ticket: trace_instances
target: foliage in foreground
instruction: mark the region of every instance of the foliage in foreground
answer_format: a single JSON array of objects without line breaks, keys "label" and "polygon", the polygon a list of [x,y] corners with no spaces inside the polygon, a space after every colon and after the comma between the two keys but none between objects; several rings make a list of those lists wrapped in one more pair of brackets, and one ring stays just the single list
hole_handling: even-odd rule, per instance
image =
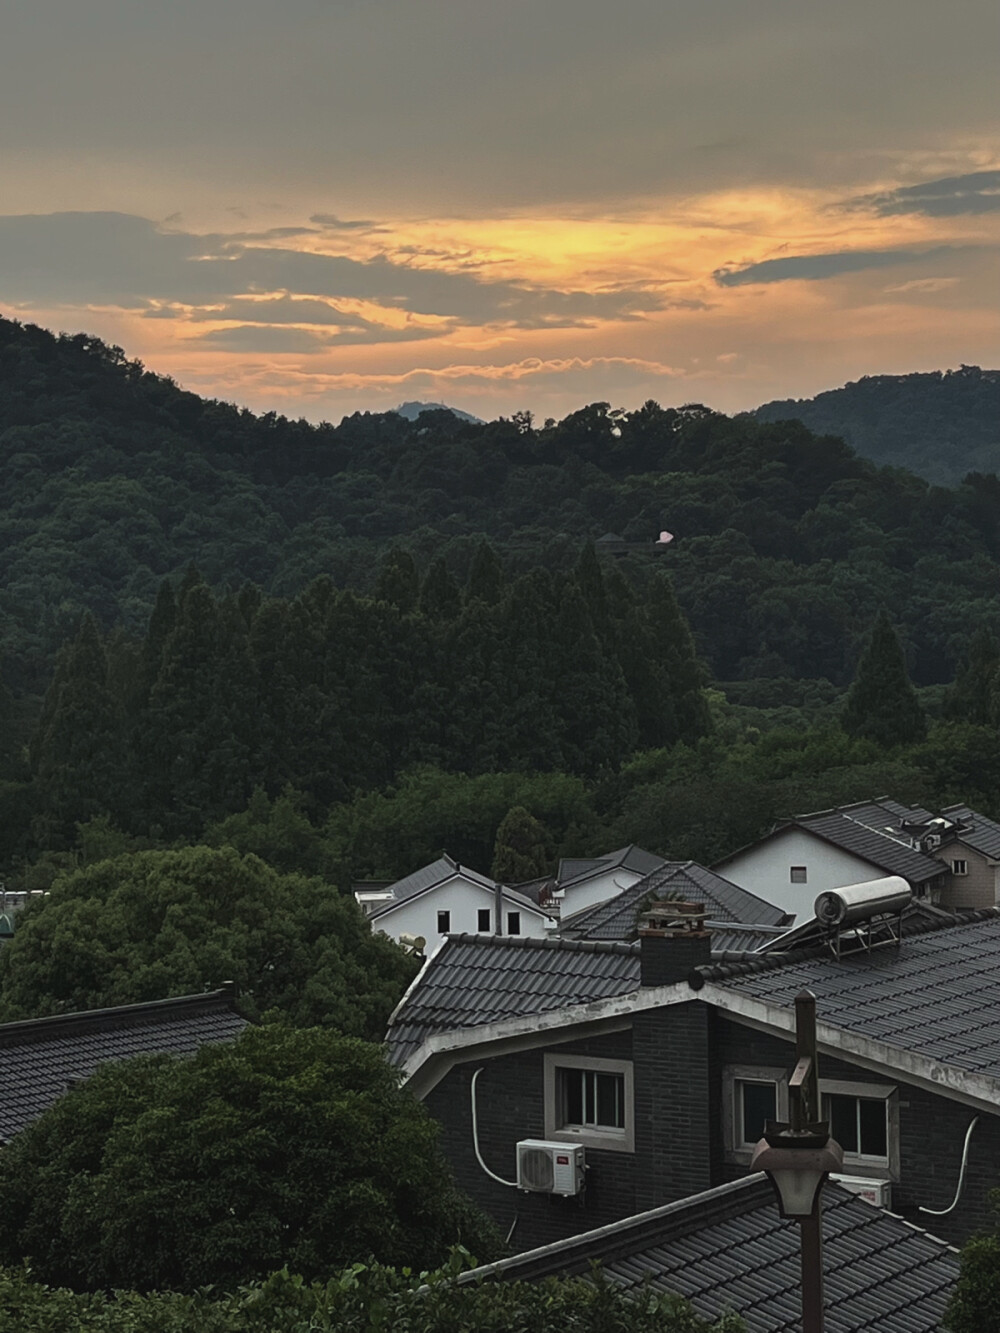
[{"label": "foliage in foreground", "polygon": [[550,1279],[543,1282],[455,1284],[462,1257],[456,1255],[448,1270],[415,1276],[374,1265],[355,1265],[325,1284],[309,1284],[283,1270],[263,1282],[218,1299],[205,1292],[187,1295],[168,1292],[82,1295],[37,1284],[18,1271],[0,1271],[0,1321],[6,1333],[214,1333],[420,1333],[451,1333],[464,1328],[483,1333],[743,1333],[743,1322],[731,1314],[712,1324],[700,1319],[681,1298],[644,1289],[629,1294],[599,1279]]},{"label": "foliage in foreground", "polygon": [[158,999],[199,991],[235,980],[243,1008],[252,1019],[274,1009],[298,1026],[323,1025],[373,1040],[381,1039],[389,1013],[415,972],[415,963],[385,937],[372,933],[354,901],[317,878],[279,873],[253,855],[241,857],[234,848],[193,847],[177,851],[149,851],[122,855],[57,878],[49,897],[24,909],[14,941],[0,953],[0,1017],[9,1020]]},{"label": "foliage in foreground", "polygon": [[272,1026],[248,1028],[235,1043],[203,1046],[193,1057],[149,1056],[102,1066],[90,1079],[70,1090],[0,1153],[0,1262],[27,1261],[42,1280],[84,1289],[195,1290],[210,1283],[229,1290],[286,1265],[310,1279],[326,1278],[343,1267],[373,1255],[381,1263],[429,1268],[442,1262],[457,1243],[491,1259],[500,1246],[494,1227],[454,1187],[437,1144],[438,1125],[400,1085],[379,1047],[319,1029],[302,1031]]}]

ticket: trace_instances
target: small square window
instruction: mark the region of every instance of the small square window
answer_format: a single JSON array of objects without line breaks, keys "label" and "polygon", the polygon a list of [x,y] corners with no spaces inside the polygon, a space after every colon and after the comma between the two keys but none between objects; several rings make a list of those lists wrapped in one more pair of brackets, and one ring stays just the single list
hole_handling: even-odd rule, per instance
[{"label": "small square window", "polygon": [[437,928],[439,933],[444,934],[449,933],[451,928],[450,919],[450,911],[446,910],[442,910],[437,912]]},{"label": "small square window", "polygon": [[861,1158],[886,1163],[888,1159],[888,1099],[828,1093],[823,1095],[824,1115],[829,1122],[831,1135],[842,1147],[846,1160]]},{"label": "small square window", "polygon": [[477,928],[479,933],[489,933],[491,930],[491,914],[490,909],[479,909],[478,913]]},{"label": "small square window", "polygon": [[583,1143],[589,1147],[616,1152],[634,1152],[633,1095],[633,1075],[631,1062],[626,1061],[548,1053],[544,1057],[544,1138]]},{"label": "small square window", "polygon": [[807,882],[807,866],[790,866],[790,883],[796,883],[803,884]]},{"label": "small square window", "polygon": [[520,912],[509,912],[507,918],[508,934],[513,936],[520,935],[521,931],[521,916]]},{"label": "small square window", "polygon": [[966,876],[968,873],[968,863],[966,859],[956,859],[951,862],[952,873],[957,876]]}]

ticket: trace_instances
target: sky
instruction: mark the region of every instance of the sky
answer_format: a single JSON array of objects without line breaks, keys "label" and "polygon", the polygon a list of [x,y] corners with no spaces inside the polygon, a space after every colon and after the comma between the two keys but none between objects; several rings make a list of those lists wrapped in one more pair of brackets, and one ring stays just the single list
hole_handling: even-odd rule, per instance
[{"label": "sky", "polygon": [[775,398],[808,396],[862,376],[1000,363],[1000,9],[993,0],[510,0],[3,0],[0,48],[0,314],[56,330],[94,333],[193,391],[263,410],[335,422],[353,410],[385,411],[406,400],[443,401],[487,419],[524,410],[557,419],[587,403],[700,402],[729,413]]}]

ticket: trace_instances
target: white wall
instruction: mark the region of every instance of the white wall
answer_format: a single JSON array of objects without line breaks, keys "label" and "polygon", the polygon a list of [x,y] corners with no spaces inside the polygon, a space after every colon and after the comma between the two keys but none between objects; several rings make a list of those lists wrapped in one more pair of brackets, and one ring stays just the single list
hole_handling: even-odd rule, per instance
[{"label": "white wall", "polygon": [[[770,838],[767,842],[745,850],[715,867],[718,872],[735,883],[785,911],[796,913],[796,925],[812,916],[815,899],[821,892],[881,877],[887,873],[863,859],[828,843],[803,829],[793,828]],[[807,883],[795,884],[790,882],[791,866],[806,866]]]},{"label": "white wall", "polygon": [[[489,933],[493,933],[494,891],[455,875],[429,891],[407,900],[372,921],[372,928],[383,932],[398,940],[402,933],[423,936],[427,942],[427,953],[443,938],[437,927],[438,912],[447,910],[450,914],[450,933],[478,933],[478,910],[489,909],[491,929]],[[544,926],[546,918],[505,897],[503,907],[502,933],[507,935],[508,913],[520,912],[520,935],[538,938],[546,937],[552,932]]]},{"label": "white wall", "polygon": [[562,919],[616,896],[625,889],[630,887],[644,877],[639,874],[619,867],[568,888],[561,900],[561,914]]}]

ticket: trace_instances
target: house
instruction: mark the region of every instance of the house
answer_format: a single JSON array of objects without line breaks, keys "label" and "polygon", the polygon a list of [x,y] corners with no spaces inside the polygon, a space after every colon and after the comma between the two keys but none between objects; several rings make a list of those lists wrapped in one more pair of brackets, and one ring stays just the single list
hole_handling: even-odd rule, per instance
[{"label": "house", "polygon": [[402,937],[421,938],[432,948],[450,932],[471,932],[542,938],[555,928],[555,918],[527,895],[501,885],[445,855],[394,883],[376,888],[355,886],[355,898],[366,913],[373,927],[398,940]]},{"label": "house", "polygon": [[941,822],[944,827],[940,842],[933,854],[948,866],[950,879],[942,899],[948,906],[976,908],[1000,904],[1000,824],[962,805],[954,805],[941,810]]},{"label": "house", "polygon": [[560,861],[556,878],[549,892],[563,917],[577,913],[616,896],[665,864],[665,860],[632,844],[596,858],[565,858]]},{"label": "house", "polygon": [[[584,1276],[598,1262],[605,1278],[628,1289],[648,1285],[655,1291],[672,1291],[687,1297],[700,1317],[714,1321],[731,1309],[743,1318],[749,1333],[774,1333],[799,1327],[801,1292],[800,1241],[798,1224],[778,1218],[773,1189],[759,1172],[601,1228],[531,1250],[461,1275],[459,1283],[489,1280],[539,1280],[552,1276]],[[831,1183],[822,1192],[826,1333],[938,1333],[959,1270],[958,1253],[943,1241]]]},{"label": "house", "polygon": [[753,950],[781,936],[793,920],[790,915],[714,872],[692,861],[665,863],[616,896],[560,920],[559,935],[569,938],[603,940],[631,940],[637,936],[640,914],[647,903],[672,897],[703,903],[713,937],[713,952]]},{"label": "house", "polygon": [[[923,906],[904,920],[902,938],[881,946],[874,926],[866,944],[857,927],[791,950],[713,958],[709,931],[646,929],[635,943],[449,937],[421,973],[392,1018],[387,1044],[408,1085],[442,1126],[442,1145],[459,1183],[507,1230],[515,1220],[523,1246],[545,1245],[744,1177],[764,1120],[786,1114],[789,1071],[794,1067],[794,998],[804,988],[817,996],[821,1088],[834,1135],[845,1149],[845,1179],[951,1242],[958,1243],[990,1219],[987,1196],[1000,1180],[1000,909],[958,915]],[[584,1149],[585,1190],[565,1198],[517,1189],[518,1144],[532,1140]]]},{"label": "house", "polygon": [[142,1054],[193,1054],[205,1043],[233,1041],[248,1024],[235,1010],[235,989],[229,984],[216,991],[153,1002],[58,1015],[0,1025],[0,1142],[6,1142],[56,1101],[72,1083],[89,1077],[100,1065]]},{"label": "house", "polygon": [[918,897],[941,900],[950,877],[946,864],[928,849],[934,816],[926,811],[884,797],[798,817],[774,829],[769,835],[717,862],[713,869],[764,900],[799,917],[810,915],[815,898],[824,891],[895,874],[905,879]]}]

